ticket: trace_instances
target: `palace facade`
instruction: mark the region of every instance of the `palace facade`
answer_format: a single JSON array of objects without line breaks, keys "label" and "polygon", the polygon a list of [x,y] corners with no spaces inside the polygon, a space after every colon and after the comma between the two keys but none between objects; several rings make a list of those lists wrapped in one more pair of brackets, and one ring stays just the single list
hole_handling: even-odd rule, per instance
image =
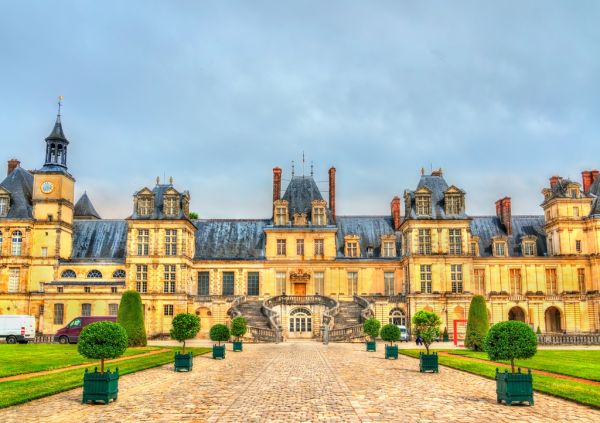
[{"label": "palace facade", "polygon": [[273,168],[273,215],[264,219],[189,219],[190,193],[158,180],[153,186],[143,187],[133,195],[132,214],[124,220],[102,220],[85,192],[75,203],[75,178],[67,171],[68,144],[59,116],[46,142],[45,161],[40,169],[27,172],[17,160],[9,160],[7,176],[0,185],[0,314],[28,314],[36,316],[38,333],[52,334],[79,315],[116,315],[123,290],[138,290],[142,295],[148,336],[168,334],[174,314],[193,311],[202,317],[202,334],[212,325],[242,314],[248,318],[253,338],[267,340],[279,338],[321,338],[326,325],[331,340],[360,337],[360,319],[373,315],[385,323],[407,324],[415,312],[424,309],[437,312],[451,333],[454,321],[466,319],[472,295],[485,295],[491,323],[509,319],[522,320],[545,333],[575,333],[600,332],[600,180],[598,170],[582,172],[582,183],[553,176],[542,192],[540,216],[517,216],[511,214],[511,198],[498,199],[493,216],[472,216],[467,213],[464,190],[446,182],[441,170],[421,175],[416,187],[391,200],[390,213],[384,216],[340,216],[336,214],[336,168],[329,169],[329,184],[325,197],[312,176],[292,175],[282,196],[282,169]]}]

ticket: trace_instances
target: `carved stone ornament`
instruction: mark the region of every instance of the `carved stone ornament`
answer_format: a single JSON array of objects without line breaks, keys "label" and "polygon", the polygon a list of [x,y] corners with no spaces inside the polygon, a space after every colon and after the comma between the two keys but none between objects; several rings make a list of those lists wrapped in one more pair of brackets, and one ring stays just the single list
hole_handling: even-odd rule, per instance
[{"label": "carved stone ornament", "polygon": [[293,282],[308,282],[310,279],[310,274],[305,272],[301,269],[299,269],[295,272],[290,273],[290,280]]}]

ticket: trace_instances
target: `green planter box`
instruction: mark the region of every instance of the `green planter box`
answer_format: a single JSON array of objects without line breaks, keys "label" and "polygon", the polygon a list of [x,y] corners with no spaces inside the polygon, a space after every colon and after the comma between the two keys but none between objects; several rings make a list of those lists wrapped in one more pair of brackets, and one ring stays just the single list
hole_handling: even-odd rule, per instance
[{"label": "green planter box", "polygon": [[398,346],[396,345],[391,346],[386,344],[385,349],[385,358],[388,359],[398,359]]},{"label": "green planter box", "polygon": [[174,367],[175,371],[191,371],[193,366],[193,358],[192,353],[183,354],[175,353]]},{"label": "green planter box", "polygon": [[243,342],[241,341],[233,341],[233,351],[235,352],[239,352],[243,351]]},{"label": "green planter box", "polygon": [[533,386],[531,369],[529,369],[527,373],[521,373],[521,369],[519,368],[517,373],[511,373],[507,370],[500,372],[496,368],[497,403],[501,403],[503,400],[507,405],[511,405],[514,402],[527,402],[531,405],[534,405],[533,394]]},{"label": "green planter box", "polygon": [[375,352],[376,350],[376,341],[367,341],[366,344],[366,351],[369,352]]},{"label": "green planter box", "polygon": [[225,357],[225,345],[220,346],[216,345],[213,345],[213,359],[215,359],[219,358],[224,359]]},{"label": "green planter box", "polygon": [[118,396],[118,381],[119,377],[118,372],[118,367],[115,372],[106,371],[104,374],[97,372],[97,367],[93,372],[89,372],[86,368],[84,375],[82,403],[101,401],[105,404],[109,403],[111,399],[116,401]]},{"label": "green planter box", "polygon": [[438,360],[438,354],[434,352],[433,354],[425,354],[421,353],[419,354],[420,362],[420,372],[432,372],[439,373]]}]

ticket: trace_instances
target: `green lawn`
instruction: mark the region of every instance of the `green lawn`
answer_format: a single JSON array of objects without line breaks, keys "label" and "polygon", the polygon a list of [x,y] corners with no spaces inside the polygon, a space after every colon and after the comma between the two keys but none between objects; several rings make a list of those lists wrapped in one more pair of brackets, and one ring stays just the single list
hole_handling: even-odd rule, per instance
[{"label": "green lawn", "polygon": [[[19,374],[35,372],[94,362],[94,360],[87,359],[77,353],[77,345],[45,344],[0,344],[0,377],[5,377]],[[139,354],[150,351],[160,349],[160,347],[140,347],[136,348],[128,348],[123,356],[129,356]]]},{"label": "green lawn", "polygon": [[[70,370],[66,369],[64,371],[52,374],[31,377],[26,379],[4,382],[0,382],[0,408],[2,408],[22,403],[82,386],[84,368]],[[108,366],[112,371],[115,367],[119,367],[119,374],[123,375],[158,366],[173,362],[174,358],[174,351],[179,351],[180,347],[168,347],[170,351],[149,356],[139,357],[132,356],[130,359]],[[209,352],[212,348],[185,348],[194,354],[194,356]],[[93,370],[97,365],[95,362],[94,365],[90,365],[88,369]]]},{"label": "green lawn", "polygon": [[[536,391],[545,393],[595,407],[600,407],[600,389],[591,385],[557,378],[548,376],[539,375],[535,374],[533,378],[533,386]],[[496,366],[494,362],[484,363],[465,359],[458,355],[454,356],[439,356],[439,363],[443,365],[492,379],[494,379]],[[399,353],[416,358],[418,358],[419,353],[425,350],[399,350]],[[457,350],[449,350],[448,352],[454,352]]]}]

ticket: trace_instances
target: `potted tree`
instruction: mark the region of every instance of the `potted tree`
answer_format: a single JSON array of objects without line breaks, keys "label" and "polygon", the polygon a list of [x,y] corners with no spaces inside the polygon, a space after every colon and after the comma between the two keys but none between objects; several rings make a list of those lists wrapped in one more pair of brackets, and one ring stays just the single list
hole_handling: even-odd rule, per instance
[{"label": "potted tree", "polygon": [[222,324],[216,324],[211,327],[209,334],[211,340],[219,343],[217,345],[213,345],[213,359],[221,358],[224,359],[225,357],[225,345],[221,346],[221,342],[227,342],[230,338],[230,333],[229,329],[226,325]]},{"label": "potted tree", "polygon": [[385,345],[385,358],[388,359],[392,358],[394,359],[398,359],[398,346],[393,344],[400,339],[400,329],[396,325],[392,324],[386,324],[381,330],[381,339],[387,342],[390,342],[390,345]]},{"label": "potted tree", "polygon": [[480,295],[476,295],[472,298],[469,310],[467,326],[464,344],[468,348],[474,351],[483,351],[485,337],[489,329],[489,322],[485,298]]},{"label": "potted tree", "polygon": [[231,335],[237,339],[233,343],[233,351],[235,352],[243,350],[243,343],[241,339],[247,332],[247,323],[246,318],[240,316],[232,319],[231,331]]},{"label": "potted tree", "polygon": [[185,344],[186,340],[194,338],[200,330],[200,319],[197,315],[190,313],[179,313],[173,319],[172,324],[172,328],[170,331],[170,336],[171,338],[183,343],[182,349],[181,353],[176,352],[174,362],[174,370],[179,371],[183,370],[187,371],[191,371],[193,366],[193,358],[191,352],[185,354]]},{"label": "potted tree", "polygon": [[423,372],[431,371],[436,373],[439,371],[438,366],[438,357],[437,353],[430,354],[429,348],[432,343],[440,336],[440,332],[439,328],[441,324],[439,316],[434,313],[423,310],[416,313],[413,317],[412,322],[414,326],[414,331],[416,335],[421,337],[423,344],[426,349],[426,354],[421,353],[419,354],[420,362],[420,371]]},{"label": "potted tree", "polygon": [[376,351],[376,339],[379,334],[381,326],[380,322],[374,318],[368,318],[363,324],[363,330],[367,336],[371,339],[366,342],[366,348],[367,352],[373,351],[372,352]]},{"label": "potted tree", "polygon": [[104,371],[104,360],[116,358],[120,357],[125,351],[128,345],[127,333],[121,325],[112,322],[104,321],[89,324],[81,331],[78,342],[78,352],[83,356],[87,358],[100,360],[100,373],[95,367],[94,372],[90,372],[86,369],[84,375],[82,404],[91,401],[102,401],[107,405],[111,399],[116,401],[118,396],[118,378],[119,380],[118,367],[114,372]]},{"label": "potted tree", "polygon": [[511,372],[506,369],[503,373],[496,369],[497,403],[504,401],[509,405],[515,402],[529,402],[530,406],[534,404],[533,395],[533,387],[531,369],[526,373],[522,373],[520,368],[515,372],[514,360],[531,358],[537,353],[537,337],[531,328],[523,322],[517,321],[504,321],[496,324],[490,328],[484,342],[485,350],[491,360],[510,360]]}]

